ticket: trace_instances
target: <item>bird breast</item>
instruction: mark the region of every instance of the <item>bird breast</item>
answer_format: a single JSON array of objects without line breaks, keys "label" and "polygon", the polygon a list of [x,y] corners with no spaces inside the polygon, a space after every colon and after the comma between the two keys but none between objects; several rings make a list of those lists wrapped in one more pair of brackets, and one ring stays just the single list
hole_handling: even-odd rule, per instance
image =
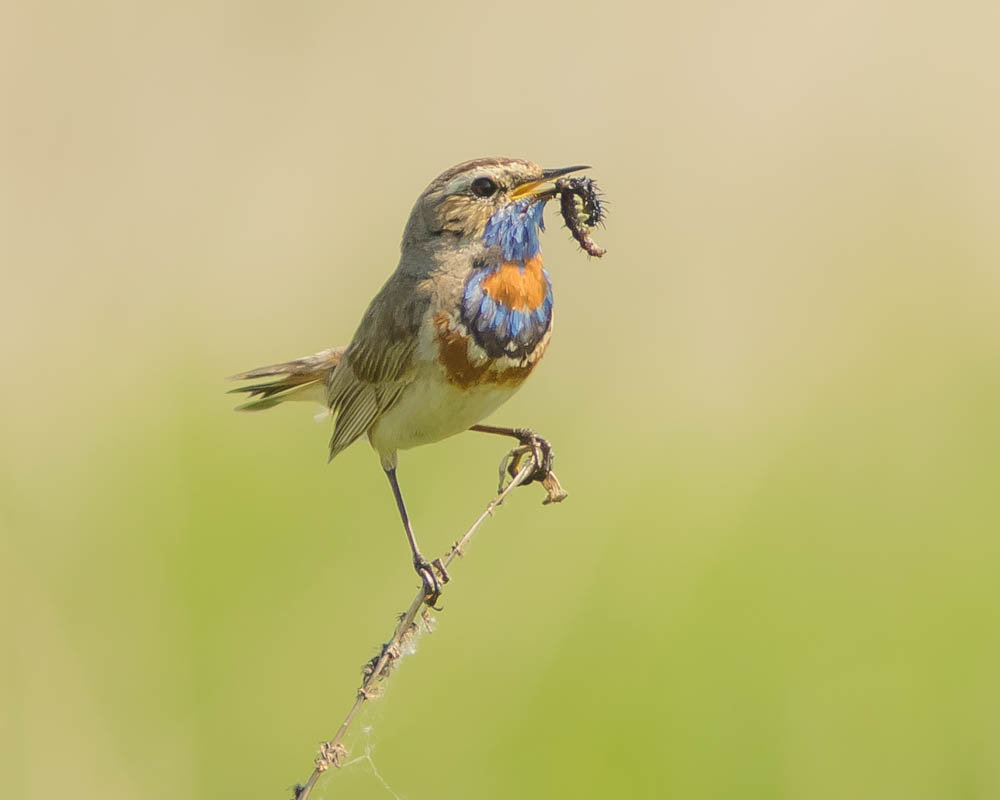
[{"label": "bird breast", "polygon": [[523,262],[507,262],[475,269],[467,279],[462,298],[459,319],[475,342],[491,358],[527,359],[547,336],[551,327],[553,301],[551,284],[546,271],[542,268],[541,256],[537,254]]},{"label": "bird breast", "polygon": [[449,382],[465,388],[487,385],[519,385],[532,371],[547,347],[552,323],[552,292],[550,282],[538,255],[521,264],[506,262],[493,267],[475,269],[466,281],[458,313],[438,312],[433,319],[438,360]]}]

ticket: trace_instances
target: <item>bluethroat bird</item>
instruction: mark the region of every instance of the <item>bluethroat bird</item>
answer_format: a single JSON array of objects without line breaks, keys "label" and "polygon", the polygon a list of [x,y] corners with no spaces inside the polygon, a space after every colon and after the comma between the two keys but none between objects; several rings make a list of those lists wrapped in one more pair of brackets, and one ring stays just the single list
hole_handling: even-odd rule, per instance
[{"label": "bluethroat bird", "polygon": [[483,158],[459,164],[438,176],[418,198],[403,232],[399,265],[369,305],[349,345],[327,349],[301,359],[251,370],[232,377],[238,380],[267,380],[234,390],[255,398],[238,408],[259,411],[289,400],[313,400],[325,405],[337,419],[329,450],[331,459],[366,434],[388,477],[427,601],[432,606],[441,592],[440,579],[419,550],[397,479],[398,451],[437,441],[469,429],[539,442],[530,431],[477,424],[513,395],[538,364],[548,344],[552,326],[553,298],[550,277],[542,265],[539,240],[545,204],[559,192],[553,181],[586,166],[547,169],[517,158]]}]

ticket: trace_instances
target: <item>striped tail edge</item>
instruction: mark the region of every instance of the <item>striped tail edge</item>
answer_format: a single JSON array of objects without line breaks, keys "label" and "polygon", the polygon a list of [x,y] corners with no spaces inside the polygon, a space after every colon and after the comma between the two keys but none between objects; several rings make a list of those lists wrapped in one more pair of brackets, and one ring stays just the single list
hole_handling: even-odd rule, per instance
[{"label": "striped tail edge", "polygon": [[229,380],[246,381],[255,381],[259,379],[271,379],[233,389],[228,393],[245,393],[250,395],[251,400],[236,407],[239,411],[258,411],[268,409],[286,401],[312,401],[327,406],[326,388],[330,377],[346,350],[346,345],[329,349],[292,361],[261,367],[231,376]]}]

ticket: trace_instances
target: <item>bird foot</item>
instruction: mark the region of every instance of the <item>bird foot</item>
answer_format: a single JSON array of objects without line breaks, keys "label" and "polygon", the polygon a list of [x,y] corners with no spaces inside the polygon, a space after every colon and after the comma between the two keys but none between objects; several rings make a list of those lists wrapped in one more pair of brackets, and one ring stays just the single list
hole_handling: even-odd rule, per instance
[{"label": "bird foot", "polygon": [[[418,556],[414,561],[414,569],[420,577],[423,585],[425,604],[434,608],[440,596],[442,589],[442,584],[448,582],[450,578],[440,558],[434,560],[433,564]],[[435,571],[440,574],[440,580]]]},{"label": "bird foot", "polygon": [[562,488],[552,470],[554,455],[552,448],[548,441],[529,429],[515,429],[513,432],[521,444],[509,452],[501,462],[499,472],[500,476],[499,491],[503,492],[508,475],[513,480],[521,470],[525,456],[531,458],[534,468],[524,481],[524,485],[537,481],[541,483],[547,492],[547,496],[543,504],[563,501],[568,495]]},{"label": "bird foot", "polygon": [[537,481],[541,481],[550,473],[554,458],[552,448],[546,439],[539,436],[529,429],[513,429],[513,435],[520,441],[520,446],[513,449],[507,454],[501,463],[500,471],[501,477],[501,490],[505,480],[504,472],[512,479],[519,473],[524,457],[530,455],[533,461],[535,468],[524,481],[524,485]]}]

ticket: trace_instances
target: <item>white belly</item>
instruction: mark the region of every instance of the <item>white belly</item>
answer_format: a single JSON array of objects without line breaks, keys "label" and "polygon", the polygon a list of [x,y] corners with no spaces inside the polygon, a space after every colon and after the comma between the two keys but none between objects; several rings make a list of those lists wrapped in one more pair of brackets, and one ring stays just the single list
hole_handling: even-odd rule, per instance
[{"label": "white belly", "polygon": [[369,432],[369,437],[374,448],[385,457],[397,450],[434,442],[463,431],[485,418],[513,395],[518,387],[491,385],[462,389],[445,380],[437,364],[427,364],[414,381],[405,390],[393,407],[381,416]]}]

